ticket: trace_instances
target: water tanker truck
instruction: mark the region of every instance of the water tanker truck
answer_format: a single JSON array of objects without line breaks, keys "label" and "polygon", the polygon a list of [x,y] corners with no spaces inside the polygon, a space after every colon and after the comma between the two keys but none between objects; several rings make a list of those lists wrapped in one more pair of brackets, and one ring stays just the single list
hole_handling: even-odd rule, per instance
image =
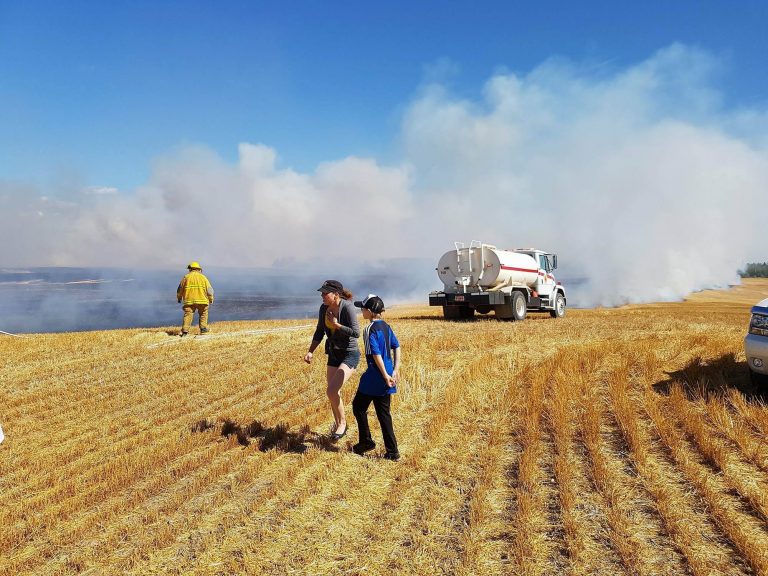
[{"label": "water tanker truck", "polygon": [[442,306],[445,319],[460,319],[473,317],[475,313],[487,314],[493,311],[498,319],[523,320],[529,311],[538,312],[549,312],[553,318],[564,317],[566,304],[565,290],[552,273],[557,266],[557,255],[532,248],[505,250],[473,240],[468,247],[457,241],[454,249],[442,255],[436,269],[445,289],[429,293],[429,306]]}]

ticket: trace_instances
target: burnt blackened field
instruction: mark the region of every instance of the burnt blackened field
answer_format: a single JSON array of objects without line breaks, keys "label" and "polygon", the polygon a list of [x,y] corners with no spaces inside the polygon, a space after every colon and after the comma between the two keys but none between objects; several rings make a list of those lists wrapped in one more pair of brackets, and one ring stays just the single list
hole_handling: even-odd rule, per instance
[{"label": "burnt blackened field", "polygon": [[[181,312],[174,293],[184,271],[127,270],[114,268],[28,268],[24,269],[0,269],[0,330],[15,333],[58,332],[172,325],[180,322]],[[320,301],[316,288],[329,273],[324,271],[300,274],[296,271],[213,269],[205,271],[214,285],[216,298],[211,314],[211,321],[310,318],[316,314]],[[426,289],[417,288],[416,281],[364,269],[358,273],[343,276],[355,292],[376,290],[383,296],[418,294],[421,300],[426,298]]]},{"label": "burnt blackened field", "polygon": [[[175,290],[183,273],[140,271],[128,271],[113,269],[38,268],[21,271],[0,271],[0,330],[17,333],[50,332],[158,326],[179,323],[181,315],[180,306],[176,301]],[[286,293],[282,295],[270,292],[270,283],[254,274],[252,278],[219,281],[214,286],[219,296],[211,310],[212,320],[241,320],[308,317],[317,307],[317,298]]]}]

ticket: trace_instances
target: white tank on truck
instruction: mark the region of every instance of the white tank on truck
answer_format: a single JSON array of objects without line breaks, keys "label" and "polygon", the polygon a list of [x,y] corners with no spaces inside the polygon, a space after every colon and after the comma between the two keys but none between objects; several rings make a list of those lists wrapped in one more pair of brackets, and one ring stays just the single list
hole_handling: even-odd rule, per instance
[{"label": "white tank on truck", "polygon": [[429,303],[433,306],[442,306],[445,319],[471,318],[476,312],[486,314],[493,311],[498,319],[523,320],[529,311],[540,312],[549,312],[552,317],[558,318],[564,316],[566,304],[565,288],[555,278],[553,272],[557,265],[557,255],[534,248],[522,248],[505,250],[473,240],[468,247],[459,242],[455,243],[455,249],[445,253],[439,260],[436,271],[445,289],[429,294]]}]

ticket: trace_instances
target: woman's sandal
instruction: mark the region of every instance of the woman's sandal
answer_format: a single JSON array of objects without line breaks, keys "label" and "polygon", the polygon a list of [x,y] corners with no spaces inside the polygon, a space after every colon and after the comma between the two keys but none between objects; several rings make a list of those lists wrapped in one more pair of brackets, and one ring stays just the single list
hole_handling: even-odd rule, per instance
[{"label": "woman's sandal", "polygon": [[346,436],[348,429],[348,425],[347,425],[342,433],[335,432],[331,434],[331,438],[333,441],[337,441]]}]

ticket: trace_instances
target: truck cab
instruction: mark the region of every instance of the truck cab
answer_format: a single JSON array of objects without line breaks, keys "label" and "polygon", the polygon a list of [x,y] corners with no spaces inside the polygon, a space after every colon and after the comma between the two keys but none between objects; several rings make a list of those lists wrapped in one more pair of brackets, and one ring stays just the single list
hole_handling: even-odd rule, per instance
[{"label": "truck cab", "polygon": [[517,252],[530,255],[536,262],[538,266],[537,272],[538,280],[535,284],[534,290],[542,297],[548,298],[556,289],[557,283],[553,272],[557,266],[557,255],[533,249],[516,249],[515,252]]}]

